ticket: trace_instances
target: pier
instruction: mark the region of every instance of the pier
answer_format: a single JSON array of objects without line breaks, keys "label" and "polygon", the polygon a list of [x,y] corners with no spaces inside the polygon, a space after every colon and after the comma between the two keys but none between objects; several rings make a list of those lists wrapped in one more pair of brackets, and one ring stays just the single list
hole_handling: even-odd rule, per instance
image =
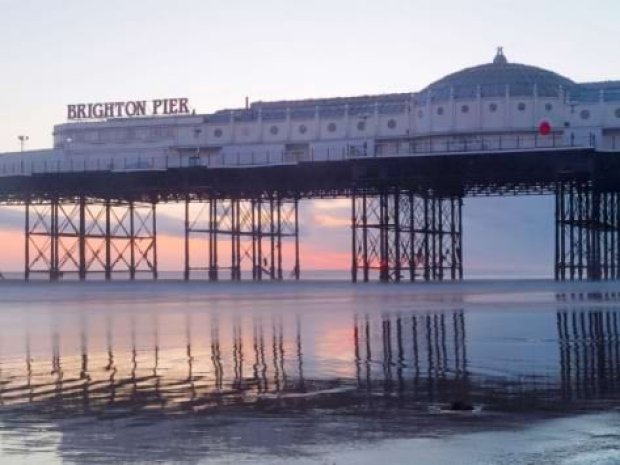
[{"label": "pier", "polygon": [[[458,71],[434,82],[420,92],[271,102],[246,102],[246,107],[195,115],[187,98],[72,104],[67,109],[68,122],[55,125],[53,149],[0,154],[0,204],[25,206],[25,278],[43,274],[53,281],[75,273],[81,280],[100,272],[108,279],[135,279],[140,273],[158,278],[157,243],[157,205],[177,203],[184,209],[184,279],[278,280],[301,277],[299,203],[307,200],[339,198],[350,199],[351,279],[357,282],[439,281],[463,279],[463,214],[468,196],[555,195],[555,236],[545,239],[555,243],[554,267],[556,280],[590,280],[617,279],[620,275],[620,80],[580,84],[551,71],[529,65],[510,63],[500,47],[492,62]],[[208,242],[206,259],[193,256],[191,242],[202,237]],[[138,107],[141,111],[135,115],[115,109]]]},{"label": "pier", "polygon": [[[204,270],[209,279],[281,279],[300,276],[298,207],[301,200],[319,198],[347,198],[351,200],[351,274],[353,281],[454,280],[463,279],[462,246],[462,211],[466,197],[477,196],[555,195],[556,201],[556,225],[555,246],[555,279],[616,279],[620,271],[620,221],[618,195],[620,184],[620,153],[583,148],[561,147],[546,149],[481,153],[438,154],[359,157],[317,162],[282,163],[269,166],[211,166],[200,163],[170,162],[166,169],[118,170],[74,166],[74,170],[20,172],[0,177],[0,201],[6,205],[25,206],[25,277],[43,273],[53,280],[75,273],[81,280],[100,272],[108,279],[121,273],[133,280],[139,272],[157,278],[157,204],[176,202],[185,206],[185,278]],[[208,238],[207,263],[197,263],[191,256],[189,241],[199,236]],[[227,257],[218,257],[218,240],[231,244]],[[294,253],[292,270],[282,269],[283,255]],[[242,264],[249,261],[250,272],[242,275]],[[198,212],[191,213],[190,205],[198,205]],[[294,244],[283,249],[282,243]]]}]

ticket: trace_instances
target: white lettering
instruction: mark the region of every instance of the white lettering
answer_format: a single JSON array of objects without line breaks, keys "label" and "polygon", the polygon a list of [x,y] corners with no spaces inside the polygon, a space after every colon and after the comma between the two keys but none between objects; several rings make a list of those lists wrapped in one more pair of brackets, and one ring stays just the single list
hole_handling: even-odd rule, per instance
[{"label": "white lettering", "polygon": [[75,104],[67,105],[67,120],[73,120],[109,118],[135,117],[151,115],[155,116],[162,115],[190,114],[190,110],[187,98],[170,98],[168,99],[154,99],[150,101],[142,100],[119,102],[102,102],[83,104]]}]

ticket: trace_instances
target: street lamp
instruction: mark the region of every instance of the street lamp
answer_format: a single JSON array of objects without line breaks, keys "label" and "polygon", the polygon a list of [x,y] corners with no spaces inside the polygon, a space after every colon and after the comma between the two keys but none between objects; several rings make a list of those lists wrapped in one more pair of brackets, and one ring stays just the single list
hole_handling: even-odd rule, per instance
[{"label": "street lamp", "polygon": [[20,135],[17,137],[20,142],[20,148],[23,153],[24,150],[25,142],[29,140],[29,136],[25,135]]}]

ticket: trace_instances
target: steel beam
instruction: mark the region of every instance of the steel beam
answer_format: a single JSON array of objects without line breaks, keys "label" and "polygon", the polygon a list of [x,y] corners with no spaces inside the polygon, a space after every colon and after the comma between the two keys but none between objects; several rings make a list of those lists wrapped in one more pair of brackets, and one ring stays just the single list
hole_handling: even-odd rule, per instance
[{"label": "steel beam", "polygon": [[26,206],[25,233],[26,238],[25,257],[25,278],[30,279],[34,273],[45,274],[53,281],[75,274],[79,280],[84,280],[91,274],[102,273],[106,279],[111,279],[113,273],[128,273],[130,278],[134,278],[137,272],[147,272],[157,276],[155,204],[114,203],[109,199],[93,199],[83,196],[76,198],[55,198],[46,202],[28,202]]},{"label": "steel beam", "polygon": [[588,182],[558,182],[556,188],[555,211],[555,258],[554,275],[556,280],[600,280],[617,279],[620,275],[619,269],[620,263],[620,222],[620,194],[616,192],[603,192],[596,189]]},{"label": "steel beam", "polygon": [[462,199],[458,196],[440,196],[431,191],[421,195],[410,190],[392,189],[373,195],[362,192],[353,196],[352,205],[352,259],[351,274],[353,282],[357,282],[360,269],[362,273],[361,279],[365,282],[369,281],[374,271],[378,280],[384,282],[399,282],[407,276],[411,282],[421,278],[426,281],[449,279],[462,279],[462,259],[461,255],[462,243]]},{"label": "steel beam", "polygon": [[[272,280],[282,280],[289,276],[299,280],[299,244],[298,199],[283,198],[275,194],[266,194],[263,196],[249,199],[235,198],[211,198],[194,203],[186,198],[185,213],[185,279],[189,279],[192,273],[207,271],[207,279],[215,281],[222,277],[222,271],[229,270],[230,279],[235,281],[240,280],[247,274],[251,279],[259,281],[265,278]],[[201,237],[207,241],[207,266],[193,265],[192,253],[199,253],[192,245]],[[293,261],[290,275],[284,272],[285,262]],[[220,254],[225,248],[230,248],[230,254]],[[292,248],[284,246],[286,240],[292,243]],[[287,261],[287,252],[293,255]]]}]

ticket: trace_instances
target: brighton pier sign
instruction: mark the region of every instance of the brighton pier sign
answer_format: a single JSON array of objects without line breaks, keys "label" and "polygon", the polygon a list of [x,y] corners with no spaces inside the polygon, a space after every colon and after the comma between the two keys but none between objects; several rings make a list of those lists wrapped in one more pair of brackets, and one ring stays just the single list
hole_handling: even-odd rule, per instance
[{"label": "brighton pier sign", "polygon": [[74,120],[103,119],[110,118],[138,117],[147,116],[172,115],[181,115],[191,113],[188,104],[189,100],[186,98],[168,98],[166,99],[140,100],[117,102],[75,104],[67,105],[67,120]]}]

